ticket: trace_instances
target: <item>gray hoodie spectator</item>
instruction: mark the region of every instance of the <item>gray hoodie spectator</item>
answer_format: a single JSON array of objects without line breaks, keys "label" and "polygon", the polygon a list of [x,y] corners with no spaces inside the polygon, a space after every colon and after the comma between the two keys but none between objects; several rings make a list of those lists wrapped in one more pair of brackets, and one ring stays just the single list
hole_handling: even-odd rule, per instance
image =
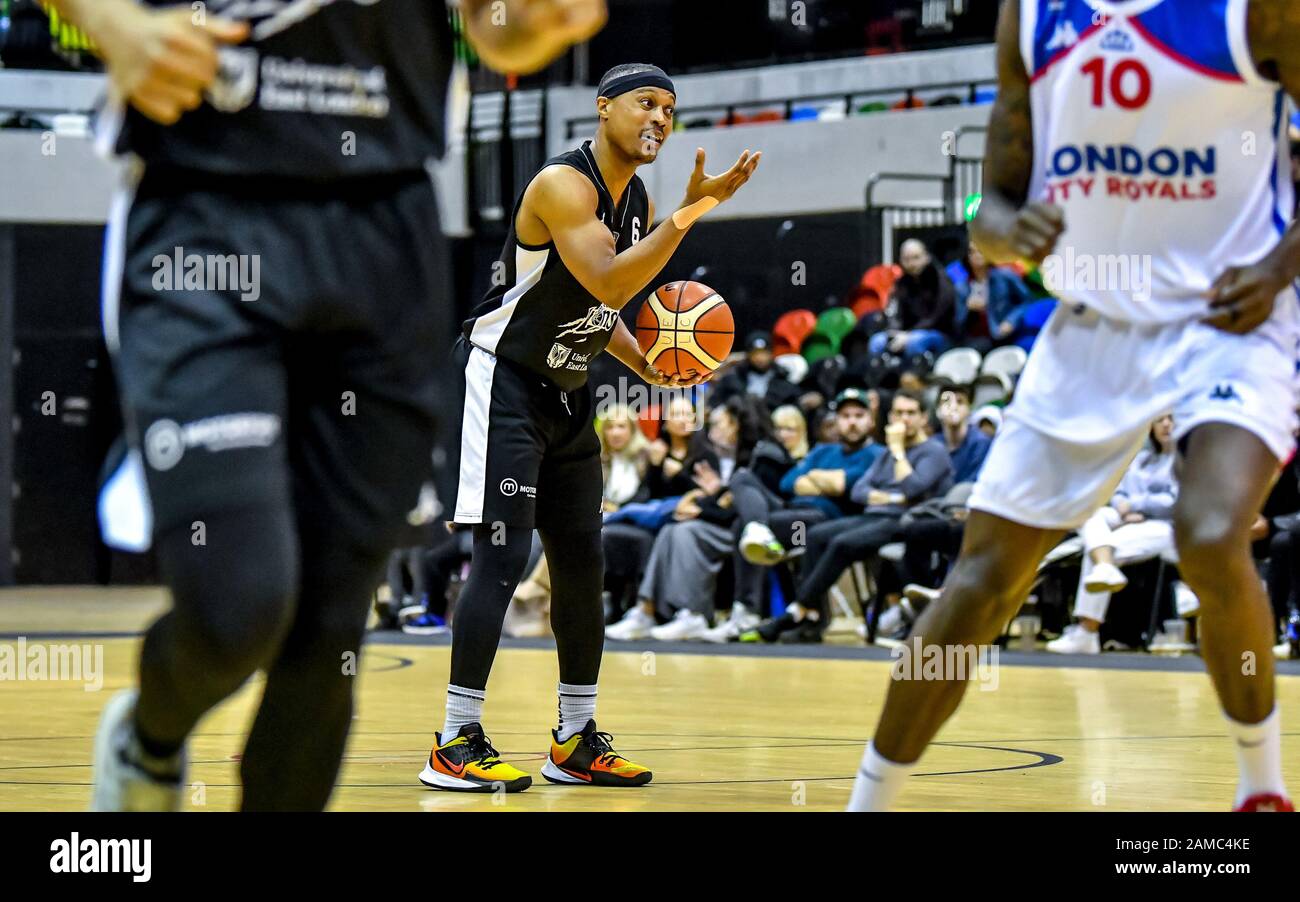
[{"label": "gray hoodie spectator", "polygon": [[[894,478],[894,457],[888,454],[881,455],[867,472],[852,486],[851,497],[854,502],[865,505],[867,513],[884,513],[901,514],[913,506],[934,497],[944,495],[953,485],[953,471],[951,458],[941,436],[935,436],[906,450],[906,456],[914,471],[901,481]],[[894,496],[889,504],[868,505],[868,497],[873,490],[879,490]]]}]

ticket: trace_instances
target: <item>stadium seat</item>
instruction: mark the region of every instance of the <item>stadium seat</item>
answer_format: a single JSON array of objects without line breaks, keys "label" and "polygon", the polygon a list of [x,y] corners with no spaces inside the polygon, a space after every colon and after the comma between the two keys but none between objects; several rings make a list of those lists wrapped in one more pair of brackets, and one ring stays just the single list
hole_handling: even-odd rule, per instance
[{"label": "stadium seat", "polygon": [[790,115],[789,121],[802,121],[817,120],[819,117],[819,112],[816,107],[806,106],[801,106],[792,108]]},{"label": "stadium seat", "polygon": [[[879,264],[870,268],[864,272],[855,291],[850,305],[859,318],[867,313],[876,312],[883,309],[886,305],[894,284],[903,272],[897,264]],[[874,298],[875,306],[871,306]]]},{"label": "stadium seat", "polygon": [[824,311],[818,316],[815,332],[832,338],[837,349],[846,335],[852,331],[857,322],[857,318],[853,311],[846,307],[833,307]]},{"label": "stadium seat", "polygon": [[778,318],[772,330],[776,345],[785,347],[787,353],[799,353],[806,338],[815,331],[817,324],[817,317],[810,309],[795,309],[787,312]]},{"label": "stadium seat", "polygon": [[816,332],[806,338],[802,345],[800,353],[810,366],[833,356],[838,353],[839,341],[821,332]]},{"label": "stadium seat", "polygon": [[981,359],[979,352],[971,348],[954,348],[942,354],[936,362],[930,377],[936,381],[940,380],[967,385],[974,383],[980,373]]},{"label": "stadium seat", "polygon": [[971,406],[974,411],[989,404],[1004,405],[1011,395],[1013,386],[1010,378],[1000,373],[984,373],[979,376],[974,385],[974,395]]},{"label": "stadium seat", "polygon": [[980,370],[981,374],[1001,374],[1013,381],[1023,370],[1027,360],[1027,354],[1023,348],[1013,345],[993,349],[984,359]]}]

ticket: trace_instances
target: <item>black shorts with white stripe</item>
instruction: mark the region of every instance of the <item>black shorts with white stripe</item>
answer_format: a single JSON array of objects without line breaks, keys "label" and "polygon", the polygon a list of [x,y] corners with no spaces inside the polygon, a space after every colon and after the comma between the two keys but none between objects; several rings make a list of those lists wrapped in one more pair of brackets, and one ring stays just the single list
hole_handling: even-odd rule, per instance
[{"label": "black shorts with white stripe", "polygon": [[601,528],[603,487],[599,441],[594,427],[595,405],[591,384],[566,393],[520,365],[475,347],[462,337],[455,345],[453,358],[460,375],[458,382],[462,414],[458,422],[449,423],[443,496],[451,519],[460,524],[494,524],[558,532],[588,531]]},{"label": "black shorts with white stripe", "polygon": [[291,505],[300,522],[326,523],[365,547],[384,547],[396,539],[430,469],[439,399],[437,349],[450,343],[449,262],[431,182],[424,172],[319,184],[166,172],[147,167],[133,197],[123,196],[110,223],[105,281],[105,327],[133,445],[142,451],[156,531],[189,524],[216,510]]}]

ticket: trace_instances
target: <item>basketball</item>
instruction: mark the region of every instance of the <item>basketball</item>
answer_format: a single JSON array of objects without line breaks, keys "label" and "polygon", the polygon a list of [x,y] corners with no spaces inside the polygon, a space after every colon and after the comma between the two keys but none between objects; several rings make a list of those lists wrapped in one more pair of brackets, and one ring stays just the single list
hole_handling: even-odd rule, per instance
[{"label": "basketball", "polygon": [[652,293],[641,306],[636,319],[636,332],[639,345],[649,363],[669,376],[677,375],[686,378],[711,373],[719,367],[731,351],[735,329],[733,315],[725,300],[710,287],[694,281],[679,281],[665,284]]}]

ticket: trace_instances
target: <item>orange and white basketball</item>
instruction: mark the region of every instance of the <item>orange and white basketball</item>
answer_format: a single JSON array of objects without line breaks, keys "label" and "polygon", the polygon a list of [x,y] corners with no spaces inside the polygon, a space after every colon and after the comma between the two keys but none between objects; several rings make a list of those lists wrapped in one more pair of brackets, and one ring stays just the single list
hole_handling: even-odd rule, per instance
[{"label": "orange and white basketball", "polygon": [[735,326],[731,310],[723,298],[706,285],[692,281],[677,281],[660,286],[642,305],[636,318],[636,332],[639,345],[649,362],[664,373],[688,378],[709,373],[718,368],[730,353],[734,338]]}]

